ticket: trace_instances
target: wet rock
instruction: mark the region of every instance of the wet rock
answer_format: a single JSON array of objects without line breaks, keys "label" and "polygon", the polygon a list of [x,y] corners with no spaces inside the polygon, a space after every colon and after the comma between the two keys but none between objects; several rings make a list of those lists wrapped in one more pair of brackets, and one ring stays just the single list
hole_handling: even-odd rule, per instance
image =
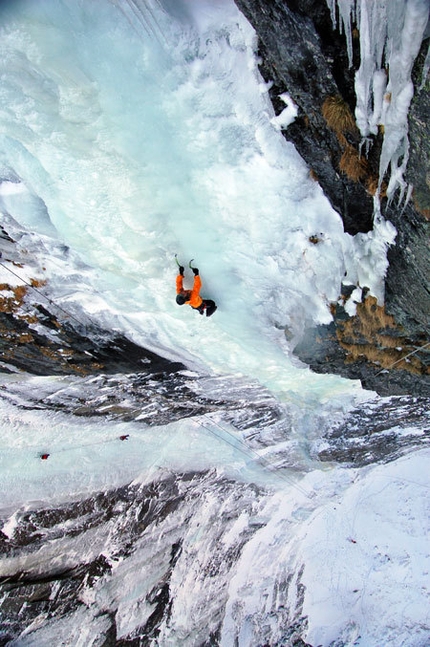
[{"label": "wet rock", "polygon": [[412,336],[418,337],[424,333],[429,341],[430,303],[430,223],[409,204],[403,209],[395,209],[390,206],[387,210],[387,215],[396,227],[397,231],[396,244],[388,250],[388,257],[389,265],[385,281],[385,290],[386,308],[408,332]]},{"label": "wet rock", "polygon": [[403,454],[430,444],[430,398],[392,397],[371,402],[350,412],[343,422],[332,429],[323,437],[322,448],[317,448],[316,453],[318,459],[322,461],[346,463],[350,466],[356,467],[394,460]]},{"label": "wet rock", "polygon": [[[351,234],[370,231],[373,225],[373,196],[379,172],[379,157],[382,140],[381,132],[375,136],[366,161],[358,155],[360,138],[358,130],[350,124],[355,107],[354,75],[359,63],[359,39],[353,39],[353,67],[349,66],[344,36],[334,29],[326,1],[317,0],[234,0],[255,29],[259,40],[260,70],[266,81],[272,83],[270,95],[276,114],[285,107],[278,95],[287,91],[298,107],[298,117],[284,132],[284,136],[293,143],[310,168],[311,177],[318,181],[332,205],[342,218],[345,231]],[[407,179],[414,186],[413,199],[407,206],[382,199],[382,213],[392,221],[398,232],[395,244],[388,251],[389,268],[386,279],[386,308],[415,345],[422,345],[422,337],[428,338],[428,323],[430,319],[430,258],[429,254],[430,226],[428,219],[430,204],[430,185],[427,160],[430,154],[430,116],[429,81],[422,78],[428,43],[426,39],[415,63],[412,76],[416,91],[409,114],[410,152]],[[306,341],[323,339],[323,348],[313,344],[314,356],[305,348],[305,340],[297,351],[298,356],[318,372],[335,372],[348,377],[359,378],[367,388],[379,388],[381,393],[412,393],[427,392],[428,386],[420,387],[419,381],[403,370],[390,378],[376,379],[374,368],[361,360],[353,364],[345,364],[346,355],[337,341],[332,328],[321,327],[307,333]],[[340,109],[342,118],[337,126],[336,119]]]},{"label": "wet rock", "polygon": [[429,37],[423,42],[412,72],[412,78],[416,91],[411,103],[408,122],[410,146],[408,163],[406,171],[406,180],[413,185],[413,203],[416,210],[429,221],[430,217],[430,134],[429,130],[430,116],[430,76],[427,72],[427,77],[423,79],[423,73],[425,69],[425,60],[429,45]]},{"label": "wet rock", "polygon": [[[19,314],[4,312],[0,312],[0,350],[1,356],[0,372],[14,372],[20,370],[35,375],[84,375],[106,373],[136,372],[137,370],[166,371],[174,372],[186,368],[183,364],[165,359],[150,351],[140,347],[125,337],[113,334],[94,325],[87,327],[84,334],[69,323],[59,323],[55,316],[38,303],[36,310],[40,313],[33,316],[32,320],[22,318]],[[55,338],[48,332],[55,329]],[[39,325],[35,329],[36,321]]]},{"label": "wet rock", "polygon": [[[232,540],[224,541],[241,514],[251,515],[263,493],[252,485],[234,483],[210,473],[171,474],[147,485],[129,485],[61,506],[18,513],[14,534],[10,538],[3,535],[3,544],[0,556],[4,576],[0,578],[0,607],[4,619],[0,644],[19,638],[24,631],[42,645],[52,630],[57,641],[64,631],[79,631],[79,621],[98,638],[95,644],[116,645],[148,644],[156,640],[162,625],[168,623],[175,596],[175,571],[192,568],[198,532],[207,549],[196,573],[202,584],[201,597],[205,596],[205,584],[211,603],[202,609],[208,621],[193,629],[199,635],[193,644],[203,644],[208,635],[216,636],[221,624],[228,591],[228,576],[248,539],[258,530],[258,526],[246,525]],[[123,596],[125,592],[131,609],[139,609],[132,631],[120,631]],[[130,582],[130,576],[135,585],[124,591],[125,581]]]},{"label": "wet rock", "polygon": [[135,421],[152,426],[167,424],[185,418],[199,418],[202,424],[212,424],[209,416],[204,421],[203,417],[216,413],[224,425],[233,425],[255,444],[262,446],[284,436],[289,427],[289,418],[274,396],[257,382],[252,382],[226,375],[216,379],[180,372],[147,373],[91,376],[83,378],[71,377],[68,382],[52,380],[47,383],[36,378],[32,380],[15,380],[0,388],[0,398],[27,409],[32,408],[66,412],[76,416],[89,417],[103,417],[109,420]]},{"label": "wet rock", "polygon": [[326,325],[322,325],[306,330],[303,338],[294,350],[294,354],[318,373],[335,373],[347,378],[360,380],[364,388],[375,391],[382,396],[409,394],[426,397],[430,397],[430,348],[427,344],[427,336],[421,333],[413,337],[408,336],[405,329],[398,325],[395,320],[382,306],[378,306],[375,298],[369,297],[357,306],[357,315],[351,318],[339,304],[333,310],[333,323]]},{"label": "wet rock", "polygon": [[[349,233],[366,232],[373,228],[373,200],[366,188],[365,182],[355,182],[339,171],[339,162],[345,148],[323,116],[323,105],[326,98],[341,96],[351,112],[355,110],[354,77],[347,58],[344,36],[333,30],[329,9],[322,0],[308,0],[304,2],[272,0],[236,0],[237,5],[254,27],[259,39],[260,71],[265,79],[273,83],[270,93],[275,112],[279,113],[285,106],[279,98],[280,93],[287,92],[298,107],[298,117],[284,132],[285,137],[294,144],[300,154],[307,163],[333,206],[343,219],[345,231]],[[360,133],[356,130],[345,134],[350,143],[358,147]],[[369,161],[373,173],[377,171],[376,158]]]}]

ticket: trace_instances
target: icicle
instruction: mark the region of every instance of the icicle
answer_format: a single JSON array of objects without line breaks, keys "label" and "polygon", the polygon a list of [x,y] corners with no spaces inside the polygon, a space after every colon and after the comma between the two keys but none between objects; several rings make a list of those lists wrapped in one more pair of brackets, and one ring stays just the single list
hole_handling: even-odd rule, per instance
[{"label": "icicle", "polygon": [[[403,174],[405,170],[408,157],[408,113],[414,90],[411,75],[413,64],[419,51],[426,26],[428,21],[429,9],[428,0],[408,0],[404,5],[403,24],[399,26],[389,25],[390,29],[389,34],[392,38],[389,49],[389,68],[390,72],[387,90],[390,100],[385,112],[383,123],[385,130],[380,160],[380,184],[390,164],[391,166],[391,175],[387,194],[389,199],[398,187],[403,197],[406,184],[403,179]],[[403,156],[402,164],[397,166],[397,160]],[[395,41],[393,35],[397,36]]]},{"label": "icicle", "polygon": [[378,126],[381,122],[381,120],[383,109],[385,92],[387,84],[387,75],[385,70],[376,70],[373,75],[372,83],[373,99],[373,113],[369,120],[369,129],[372,134],[376,135],[378,131]]},{"label": "icicle", "polygon": [[[407,118],[410,104],[413,94],[413,85],[411,81],[396,95],[391,94],[391,101],[386,112],[384,123],[385,129],[379,164],[380,185],[390,165],[391,167],[391,174],[387,191],[387,198],[391,198],[397,187],[404,191],[404,183],[402,176],[405,170],[408,156],[408,131]],[[398,166],[398,160],[403,157],[402,163]]]},{"label": "icicle", "polygon": [[327,4],[329,8],[332,22],[333,29],[337,28],[336,7],[336,0],[327,0]]},{"label": "icicle", "polygon": [[343,26],[347,44],[348,59],[351,68],[353,59],[352,39],[352,35],[351,24],[353,18],[354,12],[354,8],[355,0],[337,0],[337,4],[339,9],[340,18],[342,21]]},{"label": "icicle", "polygon": [[430,47],[429,45],[423,68],[422,77],[421,83],[419,87],[419,92],[422,90],[426,82],[427,78],[430,68]]},{"label": "icicle", "polygon": [[[345,31],[349,61],[352,63],[351,23],[355,18],[359,27],[360,37],[360,66],[356,73],[355,81],[356,103],[356,121],[364,142],[368,136],[377,134],[379,125],[384,126],[384,138],[381,151],[379,188],[387,171],[391,170],[388,192],[389,199],[399,187],[402,199],[407,185],[403,178],[408,157],[408,113],[414,90],[411,78],[412,68],[423,39],[429,16],[429,0],[341,0],[336,0],[339,12]],[[430,65],[430,54],[428,54],[424,66],[421,87],[423,87]],[[333,18],[336,9],[333,0],[326,0]],[[388,80],[384,67],[389,69]]]},{"label": "icicle", "polygon": [[360,56],[361,62],[360,67],[355,76],[355,91],[357,100],[355,114],[357,125],[363,138],[368,136],[370,132],[369,123],[369,114],[371,102],[371,81],[373,77],[375,69],[375,64],[372,50],[370,17],[368,11],[366,0],[364,0],[360,7]]},{"label": "icicle", "polygon": [[404,205],[403,206],[402,213],[410,201],[410,200],[412,196],[413,189],[413,185],[411,184],[408,185],[407,193],[405,199]]}]

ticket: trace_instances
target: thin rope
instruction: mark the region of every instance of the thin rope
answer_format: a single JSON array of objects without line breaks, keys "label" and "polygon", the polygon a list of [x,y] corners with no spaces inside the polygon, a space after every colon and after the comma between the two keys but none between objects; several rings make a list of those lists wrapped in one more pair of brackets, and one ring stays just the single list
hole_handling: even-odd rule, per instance
[{"label": "thin rope", "polygon": [[[223,435],[219,434],[212,427],[197,419],[191,420],[197,425],[204,428],[216,438],[232,447],[235,450],[240,452],[248,458],[253,460],[257,459],[262,465],[278,478],[282,480],[308,498],[312,498],[312,493],[307,490],[298,484],[292,479],[281,472],[279,467],[278,467],[267,459],[259,455],[258,452],[249,447],[239,438],[215,421],[208,417],[208,421],[213,425],[221,430]],[[92,447],[99,445],[106,445],[119,440],[124,442],[130,438],[130,433],[113,438],[96,441],[53,450],[54,455],[71,451]],[[45,459],[53,455],[48,451],[39,453],[39,457]],[[225,435],[229,436],[232,440],[225,438]]]},{"label": "thin rope", "polygon": [[79,445],[77,444],[70,447],[66,447],[52,450],[54,455],[61,453],[66,453],[78,449],[83,449],[100,445],[105,445],[119,441],[117,440],[123,441],[128,440],[130,436],[129,434],[122,434],[124,435],[113,437],[115,438],[102,439],[98,441],[94,441],[90,443],[84,443]]},{"label": "thin rope", "polygon": [[258,452],[250,447],[242,440],[230,432],[225,428],[205,414],[208,420],[225,434],[229,436],[233,439],[234,443],[230,441],[218,434],[209,426],[199,421],[195,420],[195,422],[206,429],[217,438],[221,440],[251,459],[257,459],[265,467],[276,476],[290,485],[295,488],[308,498],[312,498],[312,494],[307,490],[298,484],[292,479],[281,472],[279,467],[278,467],[266,458],[261,456]]},{"label": "thin rope", "polygon": [[86,329],[86,325],[75,316],[59,305],[47,296],[40,290],[18,274],[8,267],[2,262],[0,262],[0,265],[25,284],[36,292],[45,299],[52,305],[62,311],[68,317],[75,320],[79,325]]},{"label": "thin rope", "polygon": [[394,366],[399,363],[403,361],[412,355],[426,348],[426,347],[430,346],[430,342],[429,342],[425,344],[425,345],[415,349],[403,357],[397,360],[387,367],[380,370],[376,375],[377,376],[386,371],[388,371]]},{"label": "thin rope", "polygon": [[[12,274],[16,277],[26,285],[31,288],[42,297],[48,301],[52,306],[57,308],[65,314],[69,318],[74,320],[83,330],[80,334],[86,337],[87,333],[87,326],[79,319],[71,313],[51,299],[38,289],[4,264],[3,262],[0,262],[0,266],[1,266]],[[140,372],[142,368],[138,361],[133,361],[133,365],[135,366],[137,372]],[[90,340],[93,344],[93,340]],[[131,366],[131,360],[129,365]],[[0,254],[1,257],[1,251]]]}]

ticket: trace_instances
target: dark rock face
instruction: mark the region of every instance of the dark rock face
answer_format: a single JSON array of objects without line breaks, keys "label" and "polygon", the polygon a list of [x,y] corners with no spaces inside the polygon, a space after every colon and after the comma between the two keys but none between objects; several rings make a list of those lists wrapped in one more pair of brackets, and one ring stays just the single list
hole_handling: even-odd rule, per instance
[{"label": "dark rock face", "polygon": [[[183,364],[167,360],[148,350],[141,348],[123,336],[115,336],[95,326],[87,329],[85,335],[68,324],[64,324],[58,327],[57,342],[29,327],[28,323],[8,313],[0,313],[0,358],[4,363],[3,372],[11,372],[8,366],[37,375],[84,375],[104,373],[109,374],[115,373],[150,370],[156,372],[173,372],[186,368]],[[46,325],[58,320],[40,304],[37,309],[41,312],[40,320]]]},{"label": "dark rock face", "polygon": [[406,179],[414,188],[411,202],[404,208],[391,205],[387,207],[386,215],[394,224],[398,232],[395,246],[388,251],[389,266],[386,278],[386,296],[387,308],[396,318],[398,322],[413,331],[428,331],[430,318],[430,221],[430,77],[422,79],[425,57],[429,44],[428,37],[423,43],[412,72],[412,78],[416,92],[412,100],[409,117],[409,135],[410,147],[408,164],[406,172]]},{"label": "dark rock face", "polygon": [[266,430],[273,434],[283,433],[282,429],[289,429],[289,421],[275,397],[257,382],[252,383],[232,376],[218,377],[215,384],[213,378],[178,372],[145,372],[111,375],[91,375],[87,377],[70,377],[67,385],[62,381],[51,380],[48,384],[34,380],[31,385],[17,380],[0,389],[0,398],[26,409],[43,409],[68,413],[81,417],[98,417],[110,420],[137,421],[142,424],[151,426],[165,425],[184,418],[200,417],[215,412],[221,413],[224,421],[243,431],[249,430],[260,446],[265,446],[264,438],[259,438],[259,432]]},{"label": "dark rock face", "polygon": [[[376,365],[370,365],[364,356],[351,363],[347,362],[347,353],[340,345],[336,333],[336,323],[327,325],[307,330],[302,340],[294,350],[295,355],[317,373],[337,374],[346,378],[360,380],[363,388],[376,391],[380,396],[401,395],[410,394],[430,398],[430,376],[417,375],[403,369],[389,370]],[[430,358],[426,357],[427,363]]]},{"label": "dark rock face", "polygon": [[[342,96],[352,112],[355,106],[353,85],[354,79],[348,63],[344,38],[333,30],[329,11],[324,1],[318,0],[297,1],[236,0],[236,4],[255,28],[259,38],[259,53],[262,59],[261,72],[267,81],[274,81],[270,93],[275,111],[280,112],[284,106],[278,95],[287,91],[298,107],[298,117],[284,133],[287,139],[295,144],[298,151],[311,168],[313,176],[317,179],[333,206],[343,219],[345,231],[351,234],[370,231],[373,221],[373,200],[362,182],[355,183],[339,171],[339,161],[342,155],[343,147],[323,116],[322,107],[328,97]],[[346,134],[351,144],[358,145],[360,134],[356,131]]]},{"label": "dark rock face", "polygon": [[408,165],[406,172],[406,179],[414,186],[413,197],[414,206],[417,211],[428,219],[430,218],[430,134],[429,130],[430,116],[430,77],[423,78],[424,66],[425,59],[429,45],[429,37],[423,43],[412,72],[412,78],[416,91],[411,103],[409,118],[409,135],[410,145]]},{"label": "dark rock face", "polygon": [[412,446],[416,448],[430,444],[430,423],[429,398],[394,397],[376,401],[366,406],[352,411],[340,425],[330,430],[325,437],[327,445],[317,453],[319,460],[346,463],[355,467],[394,460],[400,456]]},{"label": "dark rock face", "polygon": [[394,315],[397,321],[413,336],[419,336],[422,332],[427,333],[427,342],[429,338],[430,305],[430,222],[425,219],[409,204],[404,210],[388,207],[386,214],[396,227],[397,231],[396,244],[388,250],[388,257],[389,265],[385,281],[385,293],[387,310]]},{"label": "dark rock face", "polygon": [[430,349],[427,344],[427,338],[423,333],[408,337],[402,327],[398,325],[393,317],[387,314],[385,308],[378,306],[375,298],[367,297],[357,307],[357,315],[351,318],[338,303],[333,310],[334,321],[330,324],[306,330],[303,338],[293,352],[317,373],[336,373],[348,378],[359,379],[364,388],[374,390],[381,396],[412,394],[417,396],[430,397]]},{"label": "dark rock face", "polygon": [[[367,159],[361,163],[357,156],[360,135],[350,122],[355,107],[354,74],[359,65],[359,39],[353,40],[353,68],[349,67],[345,39],[333,26],[325,0],[235,0],[237,5],[254,27],[259,39],[259,53],[262,59],[260,69],[265,80],[273,82],[270,94],[275,111],[280,113],[284,106],[278,95],[286,90],[298,107],[298,118],[284,132],[285,137],[294,143],[298,151],[310,167],[312,176],[318,181],[334,208],[342,218],[346,232],[354,234],[371,230],[373,221],[373,194],[379,171],[379,157],[382,140],[381,132],[375,137]],[[393,222],[398,232],[395,244],[388,252],[389,267],[386,279],[386,309],[404,329],[403,334],[419,347],[428,336],[428,323],[430,319],[430,295],[429,286],[430,266],[429,241],[430,178],[428,173],[430,150],[430,103],[429,82],[422,78],[428,39],[423,44],[414,66],[412,78],[416,90],[409,115],[410,155],[406,179],[415,187],[409,205],[397,204],[396,199],[389,205],[383,197],[381,207],[384,216]],[[325,326],[309,334],[325,341],[313,358],[302,343],[297,354],[315,370],[322,372],[339,372],[343,375],[361,379],[368,386],[375,387],[375,370],[364,362],[345,364],[345,356],[334,333],[331,337]],[[402,376],[396,375],[394,392],[420,392],[419,378],[407,376],[402,370]],[[343,120],[338,126],[329,113],[332,106],[342,111]],[[380,392],[386,393],[391,387],[387,384]]]},{"label": "dark rock face", "polygon": [[[0,532],[0,559],[7,575],[0,577],[0,609],[4,618],[0,633],[0,646],[27,639],[34,644],[60,644],[72,632],[79,633],[80,625],[91,634],[92,644],[111,646],[168,644],[157,638],[175,612],[178,582],[184,572],[195,572],[201,584],[200,598],[203,609],[195,611],[199,618],[183,617],[184,626],[192,637],[183,642],[183,632],[170,644],[218,645],[228,593],[229,579],[246,544],[263,525],[264,521],[250,523],[235,535],[234,541],[228,538],[239,517],[244,514],[252,515],[265,493],[252,485],[229,481],[218,477],[213,473],[192,472],[172,475],[146,485],[129,485],[60,506],[27,511],[20,514],[12,538]],[[307,645],[300,637],[307,624],[303,613],[303,586],[300,580],[303,570],[296,573],[284,573],[276,595],[280,607],[271,611],[271,620],[284,628],[284,646]],[[124,617],[133,606],[138,610],[132,629],[124,628]],[[294,605],[287,605],[288,588],[291,596],[297,597]],[[203,545],[204,549],[196,553],[196,541]],[[123,596],[127,600],[124,611]]]}]

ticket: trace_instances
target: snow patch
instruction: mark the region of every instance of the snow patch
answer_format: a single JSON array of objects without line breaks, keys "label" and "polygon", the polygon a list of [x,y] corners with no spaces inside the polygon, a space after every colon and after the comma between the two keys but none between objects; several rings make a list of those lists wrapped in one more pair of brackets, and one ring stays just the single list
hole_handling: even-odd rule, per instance
[{"label": "snow patch", "polygon": [[278,96],[286,105],[286,109],[285,107],[280,114],[276,116],[271,119],[271,123],[279,130],[287,128],[296,118],[298,113],[298,109],[296,105],[288,93],[284,93]]}]

